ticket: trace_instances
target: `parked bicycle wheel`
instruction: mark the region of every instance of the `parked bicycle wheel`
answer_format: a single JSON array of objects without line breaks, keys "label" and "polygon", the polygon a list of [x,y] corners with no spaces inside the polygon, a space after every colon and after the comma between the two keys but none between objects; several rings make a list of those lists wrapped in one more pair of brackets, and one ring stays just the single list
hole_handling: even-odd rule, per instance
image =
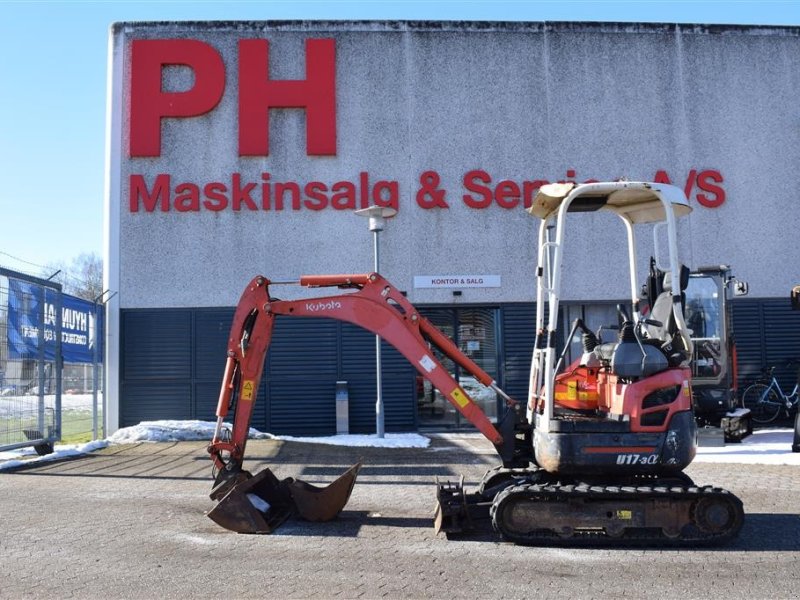
[{"label": "parked bicycle wheel", "polygon": [[752,420],[756,423],[762,424],[769,423],[775,420],[779,413],[782,405],[775,390],[771,387],[761,383],[755,383],[748,387],[744,392],[742,398],[743,406],[751,410],[751,414]]}]

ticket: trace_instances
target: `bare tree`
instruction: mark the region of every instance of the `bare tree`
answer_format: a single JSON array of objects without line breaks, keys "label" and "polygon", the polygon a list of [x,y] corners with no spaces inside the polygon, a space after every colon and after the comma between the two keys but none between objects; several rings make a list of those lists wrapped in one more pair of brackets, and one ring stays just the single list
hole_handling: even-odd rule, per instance
[{"label": "bare tree", "polygon": [[93,301],[101,295],[103,282],[103,261],[95,252],[90,253],[82,253],[71,261],[69,265],[65,263],[52,263],[48,264],[43,276],[56,282],[61,283],[63,291],[68,294],[91,301]]}]

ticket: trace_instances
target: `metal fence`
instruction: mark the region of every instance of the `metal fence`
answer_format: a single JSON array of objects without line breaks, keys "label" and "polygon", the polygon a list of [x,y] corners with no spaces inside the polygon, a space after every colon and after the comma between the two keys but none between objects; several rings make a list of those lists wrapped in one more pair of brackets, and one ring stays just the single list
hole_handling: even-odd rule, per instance
[{"label": "metal fence", "polygon": [[52,450],[52,444],[58,441],[73,443],[95,439],[102,435],[102,366],[101,362],[102,306],[64,294],[58,284],[0,267],[0,450],[32,446],[42,454]]}]

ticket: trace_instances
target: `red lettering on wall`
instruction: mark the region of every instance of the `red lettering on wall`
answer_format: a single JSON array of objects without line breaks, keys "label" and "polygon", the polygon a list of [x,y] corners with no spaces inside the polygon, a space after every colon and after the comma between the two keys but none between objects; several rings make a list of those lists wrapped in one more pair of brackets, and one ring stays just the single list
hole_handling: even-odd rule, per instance
[{"label": "red lettering on wall", "polygon": [[[708,192],[711,196],[704,193],[699,193],[695,196],[699,204],[707,208],[717,208],[725,202],[726,196],[725,190],[717,184],[724,183],[724,178],[718,170],[704,170],[698,173],[696,169],[691,169],[688,174],[685,185],[684,192],[687,198],[691,199],[691,194],[695,185],[703,192]],[[657,183],[671,184],[670,178],[666,171],[658,170],[652,180]]]},{"label": "red lettering on wall", "polygon": [[178,184],[175,189],[176,196],[174,202],[175,209],[179,212],[195,212],[199,211],[200,205],[200,193],[199,186],[190,182]]},{"label": "red lettering on wall", "polygon": [[212,182],[205,185],[203,189],[206,200],[203,201],[203,205],[207,210],[216,211],[224,210],[228,204],[228,200],[225,194],[227,191],[227,187],[223,184],[219,182]]},{"label": "red lettering on wall", "polygon": [[147,212],[154,212],[158,203],[161,211],[165,212],[169,210],[170,202],[170,176],[167,174],[159,174],[154,181],[152,192],[148,191],[143,175],[134,174],[130,176],[129,183],[129,208],[130,212],[138,212],[141,203]]},{"label": "red lettering on wall", "polygon": [[371,183],[369,172],[360,172],[356,183],[345,180],[336,182],[330,185],[319,181],[310,181],[304,184],[296,181],[273,181],[269,173],[261,173],[261,181],[248,181],[241,173],[233,172],[226,183],[213,181],[202,184],[188,181],[173,183],[170,174],[161,173],[155,176],[150,187],[142,174],[129,175],[129,211],[136,213],[142,208],[147,212],[161,211],[198,212],[205,210],[217,212],[229,209],[237,212],[322,210],[328,208],[336,210],[355,210],[360,203],[362,207],[368,206],[370,202],[397,210],[399,206],[400,186],[396,180],[381,180]]},{"label": "red lettering on wall", "polygon": [[686,183],[684,189],[684,194],[688,200],[691,196],[691,193],[695,183],[696,177],[696,173],[697,173],[696,169],[691,169],[687,177]]},{"label": "red lettering on wall", "polygon": [[[133,40],[131,44],[130,113],[130,157],[152,157],[161,155],[161,123],[164,118],[189,118],[203,115],[213,110],[222,99],[225,89],[225,65],[219,52],[206,42],[189,39],[158,39],[154,40]],[[238,62],[239,156],[267,156],[269,152],[269,110],[283,108],[302,108],[306,114],[306,152],[311,155],[335,155],[337,142],[336,112],[336,54],[335,39],[306,39],[306,78],[302,80],[274,80],[269,78],[269,41],[261,39],[240,40]],[[176,92],[163,91],[162,86],[164,67],[182,65],[191,69],[194,79],[192,89]]]},{"label": "red lettering on wall", "polygon": [[[129,212],[136,213],[142,209],[146,212],[198,212],[205,210],[216,212],[228,209],[237,212],[324,210],[353,210],[373,204],[399,209],[400,182],[387,179],[373,180],[366,170],[351,179],[332,182],[312,181],[274,181],[270,173],[262,172],[259,180],[251,181],[242,173],[234,172],[224,181],[211,181],[203,183],[188,181],[173,182],[170,174],[162,173],[155,175],[150,184],[142,174],[130,174],[129,179]],[[493,203],[504,210],[515,210],[522,206],[529,207],[537,190],[549,181],[542,179],[517,181],[506,179],[494,184],[491,175],[484,170],[474,169],[464,175],[462,184],[469,193],[463,194],[462,199],[469,208],[481,210],[491,207]],[[701,171],[691,168],[685,184],[690,191],[696,186],[698,191],[694,198],[704,208],[717,208],[725,202],[724,178],[718,170],[708,169]],[[441,187],[437,171],[425,171],[420,177],[420,186],[417,193],[417,205],[422,209],[450,208],[444,197],[447,190]],[[671,179],[666,171],[660,169],[652,179],[660,183],[668,183]],[[583,183],[597,181],[590,179]]]},{"label": "red lettering on wall", "polygon": [[[220,54],[211,46],[201,41],[188,39],[157,39],[153,40],[133,40],[131,49],[130,157],[146,157],[159,156],[161,152],[161,119],[166,118],[182,118],[199,116],[213,110],[222,98],[225,85],[225,68]],[[190,90],[179,92],[165,92],[162,88],[162,69],[169,65],[181,65],[189,67],[194,72],[194,85]]]},{"label": "red lettering on wall", "polygon": [[493,198],[491,188],[480,184],[490,184],[492,180],[490,175],[486,171],[480,170],[471,170],[463,176],[463,185],[468,191],[480,195],[476,197],[465,193],[462,198],[465,204],[471,208],[481,209],[490,206]]},{"label": "red lettering on wall", "polygon": [[520,190],[518,185],[514,182],[510,180],[505,180],[498,183],[494,194],[495,200],[498,206],[507,209],[513,209],[519,204],[520,196]]},{"label": "red lettering on wall", "polygon": [[670,184],[671,186],[671,181],[667,172],[663,170],[658,170],[653,179],[654,183]]},{"label": "red lettering on wall", "polygon": [[335,39],[306,39],[306,80],[274,80],[269,78],[269,43],[266,39],[239,40],[239,156],[267,156],[269,152],[269,108],[303,108],[306,112],[306,135],[307,153],[311,155],[336,155],[336,80]]},{"label": "red lettering on wall", "polygon": [[722,205],[725,201],[726,197],[725,190],[721,187],[715,184],[725,181],[719,171],[715,170],[703,170],[697,176],[697,185],[702,191],[714,194],[713,198],[703,193],[697,193],[697,201],[703,206],[709,208],[716,208]]},{"label": "red lettering on wall", "polygon": [[472,170],[464,175],[463,184],[466,190],[479,196],[464,194],[462,198],[465,204],[472,208],[481,209],[489,207],[493,201],[502,208],[513,209],[519,206],[521,200],[525,208],[529,208],[532,204],[536,193],[541,186],[547,184],[548,180],[540,179],[530,181],[526,180],[522,182],[522,186],[513,180],[502,180],[492,189],[492,177],[484,170]]}]

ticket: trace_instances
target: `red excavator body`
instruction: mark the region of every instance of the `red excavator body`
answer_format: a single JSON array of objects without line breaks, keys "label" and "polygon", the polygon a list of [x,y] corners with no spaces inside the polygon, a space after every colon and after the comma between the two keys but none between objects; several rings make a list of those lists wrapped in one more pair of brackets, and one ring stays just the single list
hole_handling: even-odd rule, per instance
[{"label": "red excavator body", "polygon": [[[222,526],[237,532],[268,533],[293,514],[314,522],[334,519],[347,502],[360,466],[355,465],[325,489],[289,478],[280,481],[268,468],[254,476],[242,469],[249,426],[276,316],[325,317],[353,323],[371,331],[396,348],[496,449],[503,463],[486,474],[475,492],[466,493],[461,483],[443,482],[437,485],[436,530],[459,536],[487,522],[506,539],[521,544],[629,543],[660,545],[696,545],[721,543],[736,537],[744,519],[741,501],[725,489],[696,485],[683,472],[696,453],[696,427],[692,411],[690,362],[693,346],[683,318],[681,267],[678,263],[675,218],[691,211],[681,190],[667,185],[633,182],[543,186],[531,211],[540,217],[536,328],[528,400],[524,407],[509,397],[489,376],[418,312],[399,290],[378,274],[304,276],[294,283],[307,288],[339,288],[339,294],[300,300],[275,300],[270,293],[271,281],[259,275],[249,283],[237,307],[228,344],[226,366],[217,409],[217,426],[209,451],[217,473],[211,497],[220,501],[208,515]],[[564,216],[567,212],[610,210],[622,219],[628,233],[632,297],[630,310],[620,304],[619,340],[603,343],[577,319],[557,356]],[[673,275],[646,318],[640,314],[633,225],[656,222],[666,224],[668,252],[663,270]],[[492,423],[436,357],[433,348],[505,399],[506,411],[498,423]],[[579,329],[583,336],[583,354],[563,367],[568,346]],[[234,414],[231,432],[223,424],[232,409]],[[549,239],[550,224],[555,223],[556,240]]]}]

